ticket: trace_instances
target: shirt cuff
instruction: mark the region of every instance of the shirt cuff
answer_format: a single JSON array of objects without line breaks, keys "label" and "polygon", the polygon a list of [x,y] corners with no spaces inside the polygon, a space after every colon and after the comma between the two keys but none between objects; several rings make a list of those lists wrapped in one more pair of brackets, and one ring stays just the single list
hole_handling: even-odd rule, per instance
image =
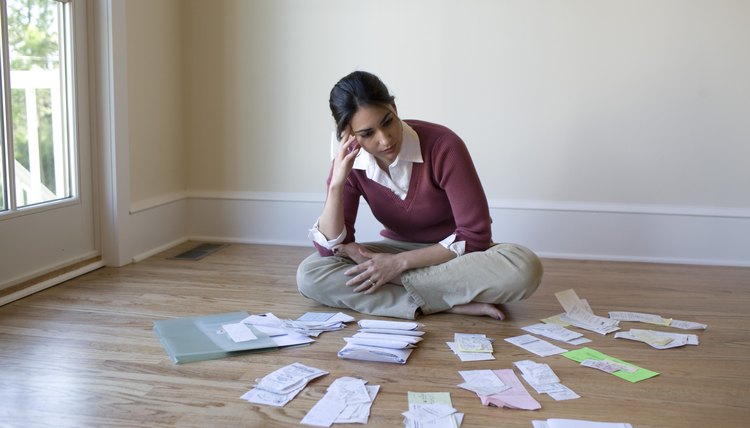
[{"label": "shirt cuff", "polygon": [[465,241],[461,241],[455,242],[456,234],[452,234],[438,243],[447,249],[455,253],[458,257],[462,256],[465,252]]},{"label": "shirt cuff", "polygon": [[319,245],[329,250],[333,250],[333,247],[343,242],[347,235],[346,228],[344,228],[340,234],[336,238],[329,240],[318,230],[319,219],[308,232],[308,238],[310,239]]}]

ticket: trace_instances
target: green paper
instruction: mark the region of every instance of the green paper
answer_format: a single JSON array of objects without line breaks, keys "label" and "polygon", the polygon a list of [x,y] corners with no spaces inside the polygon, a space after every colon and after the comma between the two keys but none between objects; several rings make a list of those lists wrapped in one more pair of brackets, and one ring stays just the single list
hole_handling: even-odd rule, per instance
[{"label": "green paper", "polygon": [[602,360],[607,360],[631,366],[637,369],[635,372],[629,372],[621,370],[611,374],[634,383],[643,380],[659,375],[659,373],[639,367],[635,365],[607,355],[593,349],[586,347],[566,352],[560,355],[580,363],[587,359]]}]

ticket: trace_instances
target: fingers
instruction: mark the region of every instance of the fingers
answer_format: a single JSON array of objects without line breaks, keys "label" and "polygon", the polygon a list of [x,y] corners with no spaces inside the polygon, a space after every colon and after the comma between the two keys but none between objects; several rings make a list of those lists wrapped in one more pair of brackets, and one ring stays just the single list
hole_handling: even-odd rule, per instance
[{"label": "fingers", "polygon": [[379,289],[383,284],[378,284],[374,281],[370,279],[366,279],[366,280],[362,282],[359,286],[352,290],[357,293],[364,292],[364,294],[369,294],[373,293]]},{"label": "fingers", "polygon": [[359,152],[360,147],[355,136],[351,135],[347,132],[346,132],[341,139],[342,143],[341,150],[344,153],[344,157],[356,157]]}]

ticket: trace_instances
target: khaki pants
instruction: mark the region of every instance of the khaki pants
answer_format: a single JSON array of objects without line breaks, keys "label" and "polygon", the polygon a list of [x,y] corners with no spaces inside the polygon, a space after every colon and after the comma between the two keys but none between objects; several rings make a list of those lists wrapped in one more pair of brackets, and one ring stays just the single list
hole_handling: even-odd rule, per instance
[{"label": "khaki pants", "polygon": [[[370,315],[410,319],[415,319],[419,313],[428,314],[445,311],[455,306],[473,302],[499,304],[512,302],[528,298],[537,288],[542,278],[543,268],[539,258],[527,248],[514,244],[503,243],[494,245],[485,251],[469,253],[438,265],[410,270],[403,273],[400,279],[404,285],[386,284],[372,294],[355,293],[345,282],[352,277],[343,273],[355,263],[349,259],[335,256],[322,257],[316,252],[301,262],[297,272],[297,282],[300,294],[327,306],[350,309]],[[430,245],[401,242],[387,239],[382,241],[361,244],[372,251],[396,254],[400,252],[421,248]]]}]

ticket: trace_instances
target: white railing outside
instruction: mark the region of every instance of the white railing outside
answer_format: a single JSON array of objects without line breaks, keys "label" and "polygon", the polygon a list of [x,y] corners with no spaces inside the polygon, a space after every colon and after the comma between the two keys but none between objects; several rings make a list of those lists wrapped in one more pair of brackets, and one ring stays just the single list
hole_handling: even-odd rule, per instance
[{"label": "white railing outside", "polygon": [[[16,161],[14,162],[17,205],[22,206],[68,197],[68,188],[67,175],[68,169],[67,152],[62,125],[62,100],[60,86],[60,70],[39,70],[11,70],[10,75],[11,89],[23,89],[25,93],[26,121],[28,140],[29,169]],[[37,110],[37,100],[36,93],[37,89],[48,89],[51,93],[52,117],[52,131],[55,191],[50,190],[42,181],[42,171],[39,140],[39,116]]]}]

